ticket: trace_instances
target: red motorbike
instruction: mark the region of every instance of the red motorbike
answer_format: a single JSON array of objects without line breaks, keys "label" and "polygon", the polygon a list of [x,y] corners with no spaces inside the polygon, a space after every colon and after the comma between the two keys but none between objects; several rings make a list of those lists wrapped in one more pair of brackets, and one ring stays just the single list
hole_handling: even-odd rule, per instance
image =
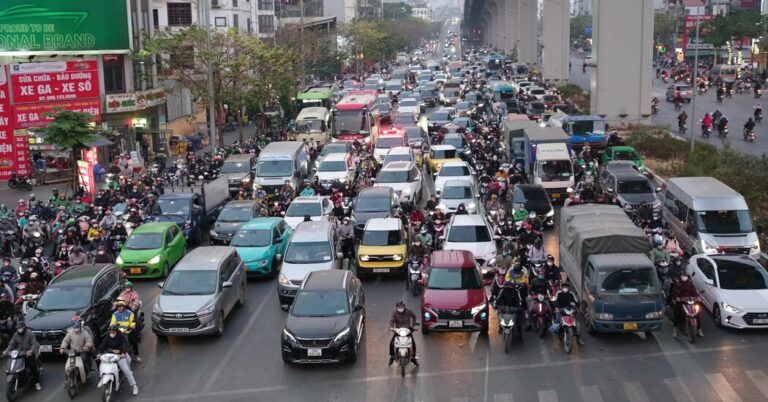
[{"label": "red motorbike", "polygon": [[534,328],[537,332],[540,338],[544,338],[550,326],[550,309],[546,302],[546,296],[542,294],[534,294],[531,298],[531,303],[533,303],[532,311],[534,318],[533,322],[534,324]]},{"label": "red motorbike", "polygon": [[685,298],[675,298],[673,301],[676,308],[673,314],[677,314],[681,312],[685,315],[685,320],[680,321],[682,328],[679,329],[685,333],[689,343],[693,344],[695,341],[699,326],[698,321],[698,314],[700,310],[700,298],[696,297],[689,297]]},{"label": "red motorbike", "polygon": [[567,307],[560,310],[560,324],[558,332],[558,336],[560,339],[565,352],[569,354],[572,351],[573,339],[576,329],[575,306],[572,305],[571,307]]}]

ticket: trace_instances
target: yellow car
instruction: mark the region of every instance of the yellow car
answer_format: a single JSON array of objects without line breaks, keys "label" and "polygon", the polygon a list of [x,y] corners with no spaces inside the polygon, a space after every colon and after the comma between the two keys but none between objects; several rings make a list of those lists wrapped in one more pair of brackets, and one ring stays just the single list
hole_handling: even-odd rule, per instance
[{"label": "yellow car", "polygon": [[461,160],[455,147],[451,145],[433,145],[430,149],[428,158],[429,170],[432,175],[436,175],[443,164],[449,161],[461,161]]},{"label": "yellow car", "polygon": [[358,276],[367,276],[373,274],[379,274],[402,273],[406,266],[407,256],[407,246],[408,242],[407,233],[403,227],[401,219],[395,218],[371,218],[367,223],[357,252]]}]

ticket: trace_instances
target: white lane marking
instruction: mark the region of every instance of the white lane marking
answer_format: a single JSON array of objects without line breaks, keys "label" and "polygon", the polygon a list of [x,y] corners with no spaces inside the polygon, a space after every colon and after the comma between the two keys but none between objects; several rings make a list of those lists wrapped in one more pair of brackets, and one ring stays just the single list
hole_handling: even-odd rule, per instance
[{"label": "white lane marking", "polygon": [[469,398],[465,397],[455,397],[450,399],[450,402],[469,402]]},{"label": "white lane marking", "polygon": [[554,390],[541,390],[543,391],[538,391],[538,394],[539,402],[559,402],[557,394],[558,393]]},{"label": "white lane marking", "polygon": [[228,365],[229,361],[239,348],[241,344],[247,336],[252,335],[250,329],[260,317],[261,312],[266,305],[269,299],[275,297],[276,288],[273,288],[273,290],[266,293],[259,304],[246,325],[232,344],[226,354],[212,373],[210,377],[202,389],[201,393],[208,393],[224,370]]},{"label": "white lane marking", "polygon": [[579,388],[582,399],[586,402],[602,402],[604,401],[602,397],[599,388],[595,384],[591,386],[580,386]]},{"label": "white lane marking", "polygon": [[540,352],[542,357],[542,361],[545,363],[549,363],[550,361],[550,357],[549,352],[547,346],[545,342],[540,340],[539,343]]},{"label": "white lane marking", "polygon": [[760,391],[767,400],[768,398],[768,376],[761,370],[747,370],[746,373],[749,378],[752,382]]},{"label": "white lane marking", "polygon": [[505,394],[498,394],[494,395],[494,402],[514,402],[513,394],[509,393]]},{"label": "white lane marking", "polygon": [[741,402],[742,400],[728,382],[722,374],[719,373],[715,374],[709,374],[705,375],[707,380],[722,401],[727,402]]},{"label": "white lane marking", "polygon": [[695,400],[693,396],[688,388],[683,381],[678,377],[665,379],[664,381],[673,397],[674,397],[676,402],[694,402]]},{"label": "white lane marking", "polygon": [[650,399],[639,382],[626,382],[622,384],[625,392],[627,395],[630,402],[650,402]]}]

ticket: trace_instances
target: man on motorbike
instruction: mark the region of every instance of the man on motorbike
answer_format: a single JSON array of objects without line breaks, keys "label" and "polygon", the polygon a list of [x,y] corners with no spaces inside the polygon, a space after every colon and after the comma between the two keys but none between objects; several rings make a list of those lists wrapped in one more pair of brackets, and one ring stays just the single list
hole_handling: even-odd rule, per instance
[{"label": "man on motorbike", "polygon": [[101,264],[114,263],[115,259],[113,255],[109,253],[104,245],[100,245],[97,249],[94,259],[93,264]]},{"label": "man on motorbike", "polygon": [[38,359],[39,345],[34,334],[26,326],[24,320],[19,320],[16,326],[16,331],[11,338],[8,345],[2,355],[7,355],[12,351],[17,350],[24,353],[25,357],[25,361],[30,370],[31,379],[35,384],[36,390],[41,391],[40,378],[40,363]]},{"label": "man on motorbike", "polygon": [[3,340],[3,342],[7,342],[14,332],[16,323],[15,316],[16,318],[14,307],[12,300],[15,300],[6,296],[8,295],[4,294],[0,294],[0,336]]},{"label": "man on motorbike", "polygon": [[418,257],[421,262],[425,256],[429,255],[429,249],[426,245],[422,243],[418,236],[413,241],[411,247],[409,251],[409,255]]},{"label": "man on motorbike", "polygon": [[88,353],[93,349],[94,345],[93,337],[90,330],[86,327],[84,330],[79,316],[74,316],[72,320],[72,325],[62,341],[59,351],[63,354],[71,349],[77,352],[83,352],[82,359],[87,377],[91,369],[91,355]]},{"label": "man on motorbike", "polygon": [[[578,306],[578,303],[574,294],[570,292],[570,286],[567,282],[562,285],[560,290],[555,296],[554,304],[555,306],[555,319],[554,323],[559,324],[561,320],[561,309]],[[578,344],[583,346],[585,344],[581,338],[578,324],[574,329],[574,336],[576,339]]]},{"label": "man on motorbike", "polygon": [[104,216],[99,223],[99,227],[100,227],[104,230],[109,230],[113,227],[114,227],[118,220],[116,216],[112,214],[112,213],[111,209],[106,209],[104,215]]},{"label": "man on motorbike", "polygon": [[502,224],[497,226],[494,234],[500,238],[497,241],[497,251],[501,251],[504,250],[506,244],[507,248],[511,248],[514,247],[506,242],[510,242],[516,233],[516,226],[514,220],[509,218]]},{"label": "man on motorbike", "polygon": [[5,204],[0,204],[0,218],[13,218],[14,216],[14,212],[9,209],[8,208]]},{"label": "man on motorbike", "polygon": [[650,258],[655,265],[662,262],[670,262],[670,252],[664,246],[662,241],[655,241],[655,247],[650,252]]},{"label": "man on motorbike", "polygon": [[5,283],[14,284],[18,282],[18,273],[15,267],[11,265],[11,260],[4,257],[2,266],[0,268],[0,276],[7,282]]},{"label": "man on motorbike", "polygon": [[429,199],[426,203],[425,208],[426,211],[434,211],[437,207],[439,204],[435,194],[431,194]]},{"label": "man on motorbike", "polygon": [[133,355],[137,362],[143,362],[139,355],[138,342],[138,338],[135,333],[136,323],[136,315],[134,312],[127,308],[127,304],[125,300],[118,298],[116,302],[117,310],[113,313],[110,321],[110,325],[118,325],[126,335],[127,339],[133,350]]},{"label": "man on motorbike", "polygon": [[[680,277],[680,281],[674,281],[671,285],[668,303],[671,303],[678,299],[698,298],[699,294],[692,282],[687,274],[683,273]],[[684,318],[684,314],[680,303],[674,303],[673,308],[674,313],[672,318],[674,323],[673,330],[673,337],[677,338],[677,328],[681,323]],[[697,334],[699,337],[703,337],[703,333],[697,318]]]},{"label": "man on motorbike", "polygon": [[[417,324],[418,326],[416,314],[411,310],[406,308],[405,303],[401,300],[396,302],[396,307],[391,316],[389,323],[389,328],[408,328],[412,330]],[[397,334],[393,334],[389,346],[389,366],[395,361],[394,341]],[[418,367],[419,366],[416,355],[416,346],[412,334],[410,334],[412,347],[411,356],[411,362]]]},{"label": "man on motorbike", "polygon": [[303,190],[301,191],[299,195],[302,196],[314,196],[315,194],[315,190],[311,185],[310,183],[305,183]]},{"label": "man on motorbike", "polygon": [[29,219],[28,223],[22,231],[22,239],[26,240],[32,237],[36,233],[44,234],[43,228],[38,219],[37,215],[32,215]]},{"label": "man on motorbike", "polygon": [[349,217],[344,217],[342,221],[337,230],[338,235],[341,241],[341,245],[342,253],[349,258],[353,260],[355,259],[355,255],[354,240],[355,239],[354,228]]},{"label": "man on motorbike", "polygon": [[69,256],[69,263],[71,266],[87,264],[87,255],[83,252],[82,247],[76,245],[72,251]]},{"label": "man on motorbike", "polygon": [[421,228],[419,235],[417,237],[420,241],[426,245],[432,245],[433,243],[433,238],[431,234],[429,232],[425,224]]},{"label": "man on motorbike", "polygon": [[131,357],[128,353],[128,348],[129,346],[124,335],[120,331],[118,325],[110,325],[108,335],[103,338],[97,349],[99,352],[97,359],[104,353],[113,353],[121,356],[117,363],[132,388],[133,395],[138,395],[138,387],[130,366]]},{"label": "man on motorbike", "polygon": [[761,105],[762,104],[758,104],[754,106],[753,116],[755,120],[760,120],[762,119],[762,115],[763,109]]},{"label": "man on motorbike", "polygon": [[552,280],[555,281],[561,281],[562,277],[561,273],[563,272],[562,268],[556,265],[554,257],[550,254],[551,255],[547,255],[545,268],[545,279],[548,281]]},{"label": "man on motorbike", "polygon": [[756,124],[755,123],[751,116],[748,120],[744,125],[744,135],[745,139],[747,137],[747,133],[749,133],[753,132]]},{"label": "man on motorbike", "polygon": [[118,302],[116,302],[121,300],[127,304],[128,309],[129,309],[136,314],[140,314],[141,299],[138,293],[135,289],[133,283],[130,281],[126,281],[122,290],[113,306],[113,310],[118,308]]},{"label": "man on motorbike", "polygon": [[539,272],[533,273],[535,275],[530,282],[528,295],[527,312],[528,320],[526,328],[526,331],[530,331],[533,323],[533,308],[535,303],[534,296],[539,295],[545,295],[543,302],[547,307],[547,311],[551,311],[551,307],[548,296],[546,298],[548,291],[548,284],[545,278],[545,273],[543,269]]},{"label": "man on motorbike", "polygon": [[28,209],[29,208],[27,202],[23,199],[19,199],[19,201],[15,209],[14,210],[14,214],[18,220]]},{"label": "man on motorbike", "polygon": [[[523,306],[523,301],[520,292],[520,286],[516,283],[508,280],[499,291],[495,299],[495,307],[498,311],[502,311],[505,309],[510,309],[514,311],[520,311]],[[516,325],[520,325],[521,315],[518,313]],[[499,325],[499,332],[500,334],[502,329]]]},{"label": "man on motorbike", "polygon": [[4,278],[0,275],[0,296],[6,296],[10,301],[10,299],[14,299],[14,294],[13,290],[10,285],[6,283]]},{"label": "man on motorbike", "polygon": [[493,211],[497,211],[501,209],[501,203],[497,200],[497,196],[496,194],[492,194],[489,201],[486,203],[485,207],[487,212]]},{"label": "man on motorbike", "polygon": [[683,131],[686,126],[687,122],[688,115],[687,115],[686,111],[682,111],[678,117],[677,116],[678,122],[678,126],[681,132],[682,131]]},{"label": "man on motorbike", "polygon": [[543,246],[542,239],[536,238],[531,249],[529,249],[527,253],[528,261],[535,262],[541,262],[545,261],[547,254]]},{"label": "man on motorbike", "polygon": [[724,115],[723,115],[717,120],[718,126],[718,131],[723,133],[723,135],[724,135],[728,125],[728,118]]},{"label": "man on motorbike", "polygon": [[706,113],[702,119],[701,122],[701,128],[702,132],[711,132],[712,124],[713,124],[713,120],[709,113]]}]

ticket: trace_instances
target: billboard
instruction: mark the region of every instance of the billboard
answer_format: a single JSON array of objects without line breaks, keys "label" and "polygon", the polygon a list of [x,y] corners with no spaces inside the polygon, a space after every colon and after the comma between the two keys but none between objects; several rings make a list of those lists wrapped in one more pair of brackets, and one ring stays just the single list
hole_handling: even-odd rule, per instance
[{"label": "billboard", "polygon": [[0,56],[11,56],[21,54],[39,54],[64,53],[77,54],[100,53],[128,53],[131,47],[127,0],[1,0],[0,5]]},{"label": "billboard", "polygon": [[13,127],[9,88],[8,84],[9,80],[7,75],[5,66],[0,65],[0,180],[9,180],[11,173],[15,171],[21,175],[29,175],[28,142],[26,132],[14,132]]},{"label": "billboard", "polygon": [[63,61],[36,63],[14,64],[10,65],[10,76],[12,85],[13,101],[14,105],[29,103],[83,99],[99,97],[98,65],[96,60],[79,60],[75,61]]},{"label": "billboard", "polygon": [[56,110],[67,110],[77,112],[89,113],[94,116],[94,121],[101,121],[101,108],[100,99],[91,99],[39,103],[14,105],[13,110],[13,124],[14,128],[19,129],[41,127],[47,126],[49,122],[53,121]]}]

